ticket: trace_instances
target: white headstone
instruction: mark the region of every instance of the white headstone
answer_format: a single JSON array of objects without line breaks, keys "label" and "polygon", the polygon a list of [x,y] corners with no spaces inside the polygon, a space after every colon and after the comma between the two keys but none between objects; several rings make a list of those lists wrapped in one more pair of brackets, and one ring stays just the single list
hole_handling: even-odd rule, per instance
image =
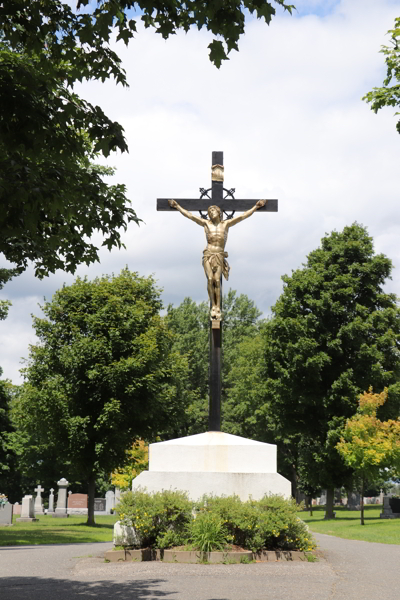
[{"label": "white headstone", "polygon": [[0,525],[11,525],[12,523],[13,509],[13,505],[9,503],[8,503],[4,505],[0,505]]},{"label": "white headstone", "polygon": [[112,511],[115,507],[115,496],[114,492],[110,490],[111,491],[107,491],[105,495],[106,501],[106,511],[109,515],[111,513],[111,509]]},{"label": "white headstone", "polygon": [[49,500],[49,504],[48,513],[54,513],[54,488],[51,488],[50,491]]},{"label": "white headstone", "polygon": [[34,491],[37,493],[34,506],[35,514],[44,514],[43,505],[43,500],[41,496],[41,492],[45,490],[41,487],[40,483]]},{"label": "white headstone", "polygon": [[35,518],[35,510],[34,499],[32,495],[25,495],[22,500],[21,517],[17,521],[36,521],[39,520]]}]

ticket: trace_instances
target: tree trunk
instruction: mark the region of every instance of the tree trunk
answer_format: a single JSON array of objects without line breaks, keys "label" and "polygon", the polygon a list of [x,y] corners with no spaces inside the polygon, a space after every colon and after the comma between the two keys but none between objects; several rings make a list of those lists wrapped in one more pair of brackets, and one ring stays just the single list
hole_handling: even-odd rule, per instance
[{"label": "tree trunk", "polygon": [[365,485],[364,478],[363,476],[361,482],[360,498],[360,502],[361,520],[361,525],[365,525],[364,520],[364,489]]},{"label": "tree trunk", "polygon": [[95,475],[96,474],[92,473],[88,480],[88,514],[87,525],[91,526],[95,526],[94,510],[95,488]]},{"label": "tree trunk", "polygon": [[294,466],[292,464],[291,468],[292,474],[292,482],[291,480],[292,486],[292,495],[296,502],[298,501],[298,492],[297,479],[298,479],[296,470]]},{"label": "tree trunk", "polygon": [[310,516],[314,515],[313,514],[312,496],[306,496],[306,502],[308,505]]},{"label": "tree trunk", "polygon": [[335,517],[334,510],[333,512],[334,506],[334,488],[328,488],[326,491],[326,506],[325,519],[331,519]]}]

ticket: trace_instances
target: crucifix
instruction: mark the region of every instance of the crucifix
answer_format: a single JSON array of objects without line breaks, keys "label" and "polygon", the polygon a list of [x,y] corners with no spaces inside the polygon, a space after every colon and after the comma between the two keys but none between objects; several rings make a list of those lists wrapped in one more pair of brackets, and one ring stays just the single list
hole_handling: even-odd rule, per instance
[{"label": "crucifix", "polygon": [[[207,288],[210,300],[210,355],[209,378],[209,431],[220,431],[221,421],[221,395],[222,333],[223,313],[221,308],[222,290],[222,274],[227,280],[229,275],[228,255],[225,249],[229,228],[249,217],[255,212],[278,212],[278,200],[254,200],[244,199],[240,200],[234,198],[235,188],[229,190],[223,187],[224,177],[223,152],[212,152],[212,187],[208,189],[200,188],[201,195],[199,199],[182,199],[178,201],[173,199],[157,199],[157,211],[178,211],[184,216],[204,228],[207,241],[207,246],[203,253],[203,266],[207,280]],[[242,215],[235,217],[235,211],[241,211]],[[194,215],[191,211],[199,211],[200,216]]]}]

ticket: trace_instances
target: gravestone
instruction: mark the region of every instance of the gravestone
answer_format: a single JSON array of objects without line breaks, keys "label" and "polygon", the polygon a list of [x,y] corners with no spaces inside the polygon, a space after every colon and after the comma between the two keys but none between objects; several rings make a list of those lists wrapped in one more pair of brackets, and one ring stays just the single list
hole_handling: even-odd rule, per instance
[{"label": "gravestone", "polygon": [[2,505],[0,505],[0,526],[3,526],[12,525],[13,507],[13,505],[9,503]]},{"label": "gravestone", "polygon": [[106,499],[104,498],[95,498],[94,501],[94,511],[99,512],[106,512]]},{"label": "gravestone", "polygon": [[50,491],[49,499],[49,503],[48,514],[53,514],[54,512],[54,488],[51,488]]},{"label": "gravestone", "polygon": [[35,500],[35,506],[34,504],[35,515],[38,514],[44,514],[43,504],[43,500],[41,496],[41,492],[45,490],[41,487],[40,483],[34,491],[37,493]]},{"label": "gravestone", "polygon": [[[381,515],[380,513],[380,518],[387,519],[389,519],[400,518],[400,511],[398,512],[394,512],[397,511],[397,507],[394,505],[392,496],[384,496],[383,499],[383,509]],[[395,510],[392,509],[395,508]]]},{"label": "gravestone", "polygon": [[110,490],[106,492],[105,497],[106,495],[106,512],[111,515],[111,511],[114,510],[115,506],[115,496],[114,492]]},{"label": "gravestone", "polygon": [[34,499],[32,495],[25,495],[22,500],[21,517],[15,520],[18,522],[34,522],[39,520],[35,516],[35,512]]},{"label": "gravestone", "polygon": [[360,511],[361,507],[360,500],[360,494],[357,492],[352,492],[348,494],[347,503],[347,509],[349,510],[353,510]]},{"label": "gravestone", "polygon": [[57,482],[58,488],[57,506],[55,512],[52,516],[55,517],[59,517],[63,518],[68,517],[67,510],[67,488],[69,483],[64,477]]},{"label": "gravestone", "polygon": [[70,493],[68,499],[68,514],[74,514],[87,515],[88,511],[88,495],[84,494],[76,493],[74,494]]},{"label": "gravestone", "polygon": [[21,513],[21,505],[17,502],[16,502],[13,507],[13,515],[20,515]]}]

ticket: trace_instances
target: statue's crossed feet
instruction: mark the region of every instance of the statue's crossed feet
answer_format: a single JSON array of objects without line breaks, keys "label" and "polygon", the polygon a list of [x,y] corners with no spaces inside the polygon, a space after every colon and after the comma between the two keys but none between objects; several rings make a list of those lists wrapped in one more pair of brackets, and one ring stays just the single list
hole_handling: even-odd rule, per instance
[{"label": "statue's crossed feet", "polygon": [[212,320],[218,320],[220,321],[222,317],[222,314],[220,308],[217,306],[213,306],[210,314]]}]

